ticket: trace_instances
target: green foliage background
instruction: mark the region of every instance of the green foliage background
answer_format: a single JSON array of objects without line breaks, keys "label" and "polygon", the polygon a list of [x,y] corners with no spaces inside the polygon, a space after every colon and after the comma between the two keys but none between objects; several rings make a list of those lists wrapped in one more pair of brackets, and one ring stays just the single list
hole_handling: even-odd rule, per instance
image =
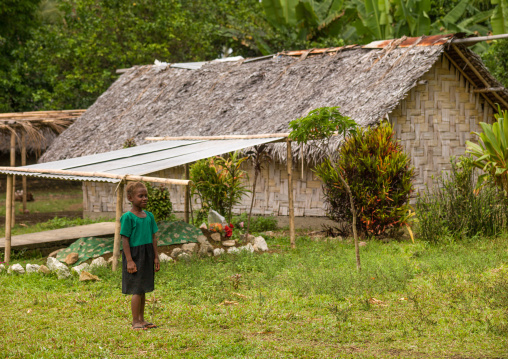
[{"label": "green foliage background", "polygon": [[507,200],[501,189],[491,182],[487,183],[479,189],[477,184],[480,171],[475,167],[473,158],[464,156],[456,159],[451,158],[451,170],[449,174],[445,173],[437,179],[438,185],[432,188],[428,188],[417,197],[416,207],[418,236],[423,240],[430,242],[446,242],[450,240],[464,240],[481,236],[491,237],[498,235],[505,229],[508,218]]},{"label": "green foliage background", "polygon": [[[400,35],[418,36],[424,34],[464,31],[469,34],[485,34],[489,31],[508,28],[508,16],[504,12],[508,7],[508,0],[402,0],[381,2],[369,0],[218,0],[211,1],[200,0],[3,0],[0,4],[0,112],[87,108],[117,79],[116,69],[154,63],[155,59],[168,62],[203,61],[229,55],[256,56],[284,50],[334,46],[371,41]],[[502,40],[490,47],[488,43],[481,43],[473,49],[485,53],[484,57],[491,71],[506,83],[507,40]]]}]

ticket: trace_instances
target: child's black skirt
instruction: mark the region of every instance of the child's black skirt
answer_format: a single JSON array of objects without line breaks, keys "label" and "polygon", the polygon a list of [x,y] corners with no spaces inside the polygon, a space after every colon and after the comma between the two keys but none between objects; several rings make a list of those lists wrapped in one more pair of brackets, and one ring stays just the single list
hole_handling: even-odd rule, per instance
[{"label": "child's black skirt", "polygon": [[135,263],[138,271],[134,273],[127,273],[127,261],[124,253],[122,251],[122,294],[141,294],[153,291],[154,289],[154,256],[155,256],[152,243],[134,247],[130,247],[132,259]]}]

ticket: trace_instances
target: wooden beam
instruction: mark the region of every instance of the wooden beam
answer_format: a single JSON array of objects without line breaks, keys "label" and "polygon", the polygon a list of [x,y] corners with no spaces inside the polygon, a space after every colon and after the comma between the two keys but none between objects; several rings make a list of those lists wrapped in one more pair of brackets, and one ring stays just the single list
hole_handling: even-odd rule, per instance
[{"label": "wooden beam", "polygon": [[67,170],[41,169],[37,169],[17,167],[0,167],[0,171],[10,171],[21,172],[20,175],[25,175],[25,173],[42,174],[54,174],[71,176],[94,177],[103,178],[107,178],[130,181],[142,181],[160,183],[180,185],[189,185],[191,181],[189,180],[168,179],[164,178],[132,175],[117,175],[108,173],[94,172],[69,171]]},{"label": "wooden beam", "polygon": [[[184,198],[185,196],[184,202],[185,200],[184,207],[184,221],[189,224],[189,208],[190,194],[190,190],[189,186],[186,186],[185,191]],[[187,162],[184,166],[185,170],[185,179],[188,180],[190,175],[189,172],[189,165]]]},{"label": "wooden beam", "polygon": [[112,271],[116,271],[120,254],[120,250],[121,234],[120,236],[121,224],[120,219],[123,213],[124,186],[123,180],[119,185],[117,189],[116,198],[116,213],[115,226],[114,241],[113,256],[112,267]]},{"label": "wooden beam", "polygon": [[[21,135],[21,166],[26,166],[26,135],[24,131],[23,131]],[[22,187],[23,195],[22,199],[23,203],[23,213],[25,213],[27,209],[27,180],[26,176],[22,176]]]},{"label": "wooden beam", "polygon": [[26,112],[4,113],[0,113],[0,119],[10,119],[27,118],[31,118],[38,119],[36,118],[44,119],[50,117],[77,117],[83,114],[86,110],[73,110],[51,111],[36,111]]},{"label": "wooden beam", "polygon": [[503,87],[489,87],[491,88],[486,88],[474,89],[473,92],[476,93],[483,93],[494,92],[503,91],[506,89]]},{"label": "wooden beam", "polygon": [[150,141],[156,141],[179,140],[219,140],[242,139],[255,139],[278,138],[287,138],[289,135],[289,133],[276,133],[274,134],[268,134],[246,135],[234,135],[212,136],[183,136],[177,137],[173,136],[159,137],[146,137],[145,140]]},{"label": "wooden beam", "polygon": [[500,35],[482,36],[476,37],[472,37],[460,39],[454,39],[450,42],[453,44],[460,44],[458,43],[467,44],[473,44],[478,42],[495,40],[498,39],[506,39],[508,38],[508,34],[498,34]]},{"label": "wooden beam", "polygon": [[[473,87],[477,87],[475,83],[458,65],[445,51],[443,54],[464,77],[465,78],[468,80]],[[491,100],[483,93],[481,93],[482,97],[491,105],[493,109],[496,109],[497,108]]]},{"label": "wooden beam", "polygon": [[289,220],[290,240],[291,248],[296,248],[295,234],[294,211],[293,191],[292,170],[293,165],[292,161],[291,140],[287,139],[286,144],[287,142],[287,162],[288,184],[288,191],[289,213]]},{"label": "wooden beam", "polygon": [[12,183],[13,175],[7,175],[6,194],[6,206],[5,229],[5,247],[4,260],[6,263],[10,263],[11,241],[11,225],[12,217],[11,219],[12,209]]},{"label": "wooden beam", "polygon": [[[475,74],[482,82],[486,88],[490,87],[490,84],[486,81],[475,67],[471,63],[467,58],[460,50],[456,45],[452,44],[453,48],[462,59]],[[497,92],[493,92],[493,93],[498,100],[503,104],[506,109],[508,109],[508,104]]]}]

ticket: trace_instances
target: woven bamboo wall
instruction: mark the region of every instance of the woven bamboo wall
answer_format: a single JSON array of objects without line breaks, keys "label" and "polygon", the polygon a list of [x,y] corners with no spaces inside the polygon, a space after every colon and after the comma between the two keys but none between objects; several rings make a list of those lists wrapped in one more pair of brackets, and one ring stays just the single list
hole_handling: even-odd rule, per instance
[{"label": "woven bamboo wall", "polygon": [[[494,119],[492,106],[488,105],[480,94],[475,94],[467,80],[443,56],[426,75],[419,79],[427,83],[414,87],[389,116],[396,132],[396,136],[401,142],[405,151],[410,154],[411,160],[416,170],[415,186],[416,192],[424,189],[426,185],[432,186],[434,182],[433,178],[450,169],[450,156],[459,156],[465,154],[465,141],[475,139],[470,131],[477,131],[479,122],[490,122]],[[254,214],[287,216],[288,212],[287,170],[285,164],[271,163],[264,168],[258,181],[253,210]],[[295,209],[295,216],[325,216],[320,180],[305,166],[302,179],[301,163],[294,165]],[[115,206],[115,185],[104,183],[85,183],[83,187],[85,216],[114,216]],[[170,190],[174,211],[182,212],[184,208],[184,186],[171,186]],[[183,166],[151,174],[153,176],[180,179],[184,177]],[[250,206],[251,196],[244,196],[243,202],[234,208],[235,213],[247,212]],[[254,176],[251,165],[244,167],[250,174],[250,187]],[[128,210],[129,204],[125,199],[124,210]],[[193,202],[193,209],[199,208],[199,204]]]},{"label": "woven bamboo wall", "polygon": [[435,177],[450,169],[450,156],[459,156],[465,154],[466,140],[477,140],[470,132],[479,130],[479,122],[492,122],[494,118],[492,108],[480,94],[475,94],[470,84],[461,74],[443,55],[432,69],[419,80],[427,82],[419,85],[411,90],[404,101],[399,104],[389,116],[396,132],[396,136],[401,142],[405,151],[410,154],[412,163],[415,167],[415,188],[417,192],[425,189],[427,184],[430,188],[435,182]]},{"label": "woven bamboo wall", "polygon": [[[288,182],[286,164],[270,163],[263,170],[258,179],[253,209],[253,214],[262,215],[276,215],[287,216],[289,212],[288,201]],[[321,182],[308,168],[304,168],[304,178],[302,182],[301,163],[296,165],[293,171],[295,194],[295,216],[325,216],[324,206],[321,197]],[[83,199],[84,215],[88,217],[96,217],[100,216],[109,217],[114,216],[115,208],[115,185],[108,183],[90,182],[83,185],[84,201]],[[170,186],[169,188],[174,212],[184,212],[184,196],[185,186]],[[185,174],[182,166],[151,174],[148,176],[183,179]],[[238,214],[249,210],[251,201],[251,195],[247,194],[239,205],[234,207],[234,212]],[[252,188],[254,175],[252,166],[250,164],[243,167],[249,174],[249,188]],[[193,209],[200,208],[200,203],[192,202]],[[125,198],[124,210],[129,209],[129,203]]]}]

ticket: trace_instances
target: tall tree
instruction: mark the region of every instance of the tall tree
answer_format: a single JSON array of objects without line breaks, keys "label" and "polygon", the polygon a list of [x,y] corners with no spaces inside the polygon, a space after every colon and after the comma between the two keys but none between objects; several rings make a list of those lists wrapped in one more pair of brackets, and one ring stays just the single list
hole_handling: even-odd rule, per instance
[{"label": "tall tree", "polygon": [[19,78],[11,78],[10,74],[13,64],[15,58],[14,54],[16,50],[23,46],[31,36],[33,29],[37,27],[40,23],[38,15],[38,8],[40,0],[4,0],[0,2],[0,112],[4,112],[10,110],[18,92]]},{"label": "tall tree", "polygon": [[3,79],[5,86],[0,86],[0,98],[10,98],[0,104],[0,110],[11,111],[53,109],[86,108],[117,78],[116,69],[153,63],[155,59],[170,62],[181,62],[211,60],[230,53],[232,47],[234,54],[253,54],[236,39],[224,37],[219,30],[227,27],[231,18],[225,14],[237,14],[237,19],[248,25],[250,15],[260,8],[259,3],[246,0],[234,1],[218,0],[211,3],[204,0],[142,0],[131,2],[116,0],[45,0],[41,5],[40,13],[43,20],[41,26],[31,30],[27,41],[17,48],[8,62],[12,64]]}]

